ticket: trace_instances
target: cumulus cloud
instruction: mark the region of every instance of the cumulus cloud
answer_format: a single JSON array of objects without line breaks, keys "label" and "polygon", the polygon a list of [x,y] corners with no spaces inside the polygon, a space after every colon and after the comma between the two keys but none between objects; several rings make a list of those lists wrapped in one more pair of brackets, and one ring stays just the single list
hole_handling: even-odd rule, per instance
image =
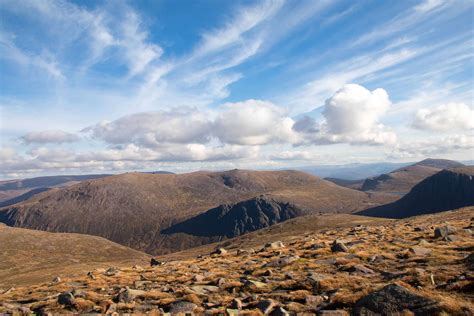
[{"label": "cumulus cloud", "polygon": [[25,143],[30,144],[36,143],[39,144],[53,143],[58,144],[75,142],[80,140],[80,137],[78,135],[60,130],[46,130],[44,131],[30,132],[23,136],[22,139]]},{"label": "cumulus cloud", "polygon": [[275,153],[270,155],[269,158],[272,160],[280,160],[284,161],[289,160],[311,160],[317,158],[313,154],[307,151],[291,150],[293,151],[284,151]]},{"label": "cumulus cloud", "polygon": [[101,140],[111,144],[127,144],[132,143],[141,145],[147,147],[155,147],[163,143],[204,143],[209,141],[211,123],[206,113],[191,109],[182,109],[163,112],[148,112],[138,113],[122,117],[114,121],[104,121],[83,130],[83,132],[89,132],[93,138]]},{"label": "cumulus cloud", "polygon": [[388,152],[387,158],[392,159],[402,159],[426,157],[444,157],[447,153],[452,154],[456,152],[469,152],[474,150],[474,138],[472,135],[457,134],[448,136],[421,141],[400,144],[396,149],[389,153]]},{"label": "cumulus cloud", "polygon": [[392,144],[396,142],[396,135],[379,122],[391,105],[387,92],[383,89],[376,89],[371,91],[357,84],[347,84],[326,101],[322,112],[323,120],[319,123],[313,118],[307,116],[300,119],[295,123],[293,129],[305,135],[304,142],[310,142],[322,144],[329,143],[349,143],[382,144]]},{"label": "cumulus cloud", "polygon": [[429,109],[426,108],[418,110],[414,119],[412,126],[418,129],[437,131],[446,131],[459,130],[474,129],[474,110],[465,104],[463,103],[447,103],[439,106],[435,108]]},{"label": "cumulus cloud", "polygon": [[214,133],[221,141],[225,143],[245,145],[260,145],[272,143],[282,143],[293,142],[297,136],[292,128],[294,123],[293,119],[287,117],[282,109],[269,102],[257,100],[248,100],[244,102],[232,103],[224,104],[214,123]]}]

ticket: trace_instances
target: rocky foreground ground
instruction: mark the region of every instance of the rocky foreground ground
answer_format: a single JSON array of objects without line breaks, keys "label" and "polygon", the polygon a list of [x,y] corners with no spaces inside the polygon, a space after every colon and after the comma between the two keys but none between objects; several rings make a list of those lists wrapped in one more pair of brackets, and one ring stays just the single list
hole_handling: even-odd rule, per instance
[{"label": "rocky foreground ground", "polygon": [[210,254],[184,260],[163,262],[153,259],[149,267],[111,268],[94,270],[81,277],[69,279],[59,277],[49,283],[27,287],[0,289],[0,313],[26,314],[88,313],[212,314],[293,315],[378,315],[474,315],[474,242],[472,232],[474,225],[474,207],[466,209],[367,226],[360,225],[336,230],[329,229],[266,244],[254,249],[227,250],[220,248]]}]

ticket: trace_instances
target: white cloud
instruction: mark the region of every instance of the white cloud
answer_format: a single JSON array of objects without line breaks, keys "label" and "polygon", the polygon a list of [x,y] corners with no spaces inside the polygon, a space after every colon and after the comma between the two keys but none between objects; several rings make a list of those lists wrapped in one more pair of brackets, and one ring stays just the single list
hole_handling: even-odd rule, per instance
[{"label": "white cloud", "polygon": [[242,102],[225,104],[221,107],[221,111],[218,115],[215,121],[213,130],[216,137],[225,143],[245,145],[259,145],[273,143],[280,143],[293,142],[297,136],[292,129],[294,122],[291,118],[287,117],[282,109],[269,102],[258,100],[249,100]]},{"label": "white cloud", "polygon": [[31,132],[23,136],[22,139],[25,143],[29,144],[36,143],[40,144],[53,143],[59,144],[64,143],[69,143],[78,141],[81,139],[78,135],[60,130],[47,130],[43,131]]},{"label": "white cloud", "polygon": [[434,108],[425,108],[418,110],[412,124],[415,128],[424,130],[443,131],[474,129],[474,110],[465,104],[463,103],[447,103]]},{"label": "white cloud", "polygon": [[312,160],[316,158],[317,157],[313,154],[307,151],[292,150],[290,151],[284,151],[273,153],[268,157],[272,160],[285,160],[283,161],[290,160]]},{"label": "white cloud", "polygon": [[396,140],[396,135],[385,127],[379,121],[388,110],[391,104],[387,92],[383,89],[378,89],[370,91],[362,86],[355,84],[346,84],[330,98],[326,100],[322,114],[325,119],[321,122],[317,122],[313,119],[309,117],[304,117],[297,121],[293,129],[301,133],[305,136],[304,142],[310,142],[323,144],[328,143],[394,144]]},{"label": "white cloud", "polygon": [[[440,138],[436,138],[420,141],[406,142],[401,144],[394,150],[387,154],[387,158],[392,159],[400,159],[430,157],[445,157],[457,153],[471,153],[474,148],[474,135],[456,134],[458,135],[452,135]],[[473,156],[471,155],[467,157]]]},{"label": "white cloud", "polygon": [[93,138],[99,139],[111,144],[127,144],[132,143],[147,147],[155,147],[164,143],[204,143],[209,141],[210,135],[210,122],[208,117],[204,111],[202,112],[192,109],[182,109],[163,112],[152,112],[138,113],[122,117],[112,122],[105,121],[89,127],[82,131],[89,132]]},{"label": "white cloud", "polygon": [[421,3],[414,7],[415,11],[425,13],[423,12],[427,12],[439,7],[445,3],[447,2],[444,0],[423,0]]}]

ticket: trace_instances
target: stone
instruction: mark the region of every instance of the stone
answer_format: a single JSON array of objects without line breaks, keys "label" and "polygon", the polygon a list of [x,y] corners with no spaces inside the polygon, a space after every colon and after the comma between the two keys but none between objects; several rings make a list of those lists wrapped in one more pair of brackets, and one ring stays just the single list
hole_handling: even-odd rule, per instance
[{"label": "stone", "polygon": [[52,281],[53,283],[57,283],[61,282],[61,278],[59,276],[55,277]]},{"label": "stone", "polygon": [[164,263],[159,261],[154,258],[151,258],[150,263],[151,267],[159,266],[164,264]]},{"label": "stone", "polygon": [[316,314],[319,316],[349,316],[349,314],[347,311],[343,310],[321,310]]},{"label": "stone", "polygon": [[455,242],[460,240],[460,237],[459,237],[455,235],[448,235],[447,237],[443,238],[445,241],[451,242]]},{"label": "stone", "polygon": [[285,246],[282,241],[274,241],[276,242],[267,243],[264,248],[269,249],[277,249],[284,248]]},{"label": "stone", "polygon": [[220,255],[225,255],[227,254],[227,250],[226,250],[223,248],[218,248],[211,253],[211,254]]},{"label": "stone", "polygon": [[247,280],[244,285],[244,288],[250,290],[258,290],[263,289],[267,287],[267,284],[265,283],[253,280]]},{"label": "stone", "polygon": [[456,233],[456,229],[454,227],[446,225],[447,226],[437,227],[434,230],[434,237],[437,238],[443,238]]},{"label": "stone", "polygon": [[348,250],[347,246],[343,243],[339,241],[335,240],[332,244],[331,247],[331,251],[334,252],[348,252]]},{"label": "stone", "polygon": [[440,308],[436,301],[430,299],[411,292],[406,288],[396,284],[390,284],[377,291],[373,292],[358,300],[354,306],[353,311],[353,315],[380,315],[401,314],[402,312],[409,311],[417,315],[435,315],[440,312]]},{"label": "stone", "polygon": [[136,290],[128,288],[124,288],[126,289],[123,289],[116,295],[115,300],[117,303],[121,302],[125,303],[129,303],[133,302],[136,297],[142,295],[143,295],[147,292],[140,290]]},{"label": "stone", "polygon": [[205,279],[206,278],[202,275],[196,274],[198,275],[194,275],[193,280],[196,282],[203,282]]},{"label": "stone", "polygon": [[299,259],[299,256],[287,256],[268,263],[264,266],[267,267],[282,267],[290,264],[295,261]]},{"label": "stone", "polygon": [[278,307],[274,309],[270,314],[270,316],[288,316],[291,314],[283,308],[282,307]]},{"label": "stone", "polygon": [[314,308],[318,306],[325,301],[321,295],[307,295],[305,299],[305,304],[311,307],[312,308]]},{"label": "stone", "polygon": [[119,271],[117,268],[113,267],[109,267],[104,273],[104,275],[108,276],[112,276],[116,275]]},{"label": "stone", "polygon": [[264,315],[268,315],[273,309],[276,305],[274,301],[272,300],[262,300],[256,304],[256,307],[260,310],[261,310]]},{"label": "stone", "polygon": [[240,299],[236,298],[234,298],[230,304],[230,309],[238,310],[242,309],[242,301]]},{"label": "stone", "polygon": [[210,285],[194,285],[196,286],[191,286],[190,289],[197,294],[202,295],[207,295],[211,293],[214,293],[219,291],[219,287]]},{"label": "stone", "polygon": [[352,273],[367,274],[374,274],[374,271],[371,269],[361,264],[357,264],[353,266],[352,266],[345,271],[347,271]]},{"label": "stone", "polygon": [[416,256],[426,256],[430,254],[432,252],[431,249],[426,248],[418,246],[414,246],[409,249],[409,251],[410,253]]},{"label": "stone", "polygon": [[173,314],[184,313],[193,313],[194,311],[198,306],[195,304],[190,302],[184,301],[180,301],[173,303],[170,308],[169,313]]},{"label": "stone", "polygon": [[73,294],[70,292],[64,292],[60,294],[59,295],[57,300],[59,304],[64,305],[68,307],[73,307],[75,303],[75,299]]}]

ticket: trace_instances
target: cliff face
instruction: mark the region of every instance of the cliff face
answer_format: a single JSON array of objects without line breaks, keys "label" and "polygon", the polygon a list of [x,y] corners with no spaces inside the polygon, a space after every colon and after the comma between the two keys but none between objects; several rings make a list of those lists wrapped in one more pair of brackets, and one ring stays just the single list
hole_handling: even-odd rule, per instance
[{"label": "cliff face", "polygon": [[249,232],[268,227],[295,217],[300,215],[304,212],[297,207],[289,203],[280,202],[264,196],[260,196],[252,199],[234,204],[227,204],[221,205],[206,212],[183,222],[177,224],[163,231],[164,234],[180,233],[184,233],[197,236],[204,236],[208,237],[219,236],[224,236],[230,238],[238,236]]},{"label": "cliff face", "polygon": [[423,214],[434,213],[446,210],[474,205],[474,167],[462,167],[447,170],[443,170],[417,184],[409,193],[397,201],[392,203],[372,208],[357,213],[361,215],[394,218],[401,218]]}]

